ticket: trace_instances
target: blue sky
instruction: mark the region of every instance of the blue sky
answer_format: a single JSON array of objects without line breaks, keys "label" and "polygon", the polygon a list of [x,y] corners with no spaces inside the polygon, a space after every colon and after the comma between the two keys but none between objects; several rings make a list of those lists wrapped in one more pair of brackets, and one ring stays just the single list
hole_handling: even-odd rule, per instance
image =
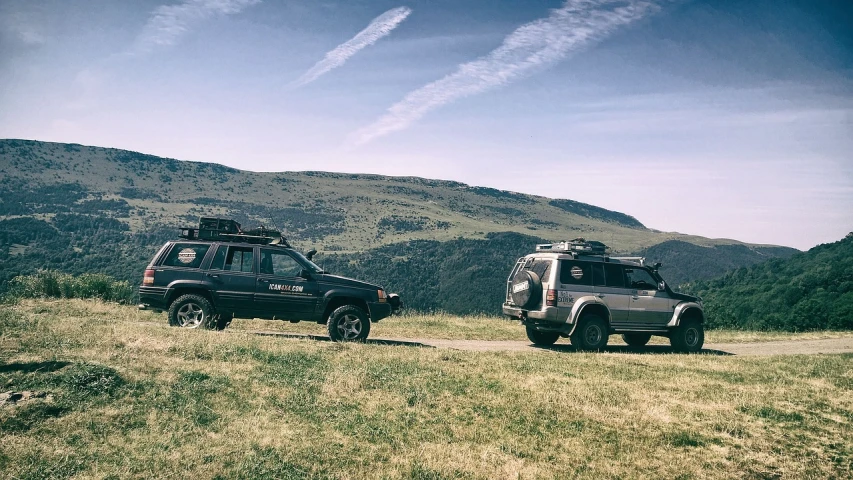
[{"label": "blue sky", "polygon": [[316,2],[241,0],[75,1],[1,0],[0,13],[0,138],[24,138],[122,148],[186,160],[209,161],[255,171],[319,170],[422,176],[586,202],[634,215],[649,228],[805,248],[842,238],[853,227],[853,2],[845,0],[677,1],[673,0],[467,1],[334,1]]}]

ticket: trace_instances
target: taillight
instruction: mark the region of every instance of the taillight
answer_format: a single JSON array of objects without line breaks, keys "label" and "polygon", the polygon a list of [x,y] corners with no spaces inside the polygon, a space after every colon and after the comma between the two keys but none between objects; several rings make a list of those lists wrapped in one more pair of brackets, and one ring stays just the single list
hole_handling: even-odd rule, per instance
[{"label": "taillight", "polygon": [[557,306],[557,294],[556,290],[550,289],[548,289],[546,295],[546,306]]},{"label": "taillight", "polygon": [[152,269],[146,269],[144,273],[143,282],[144,285],[154,284],[154,277],[155,271]]}]

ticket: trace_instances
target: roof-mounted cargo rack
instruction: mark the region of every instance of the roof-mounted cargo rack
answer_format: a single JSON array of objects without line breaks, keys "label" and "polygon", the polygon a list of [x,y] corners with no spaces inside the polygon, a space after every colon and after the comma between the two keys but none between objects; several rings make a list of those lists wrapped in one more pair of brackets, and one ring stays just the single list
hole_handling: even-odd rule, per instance
[{"label": "roof-mounted cargo rack", "polygon": [[540,244],[536,245],[536,252],[571,253],[582,255],[605,255],[608,248],[603,242],[593,241],[587,241],[583,238],[575,238],[577,239],[550,244]]},{"label": "roof-mounted cargo rack", "polygon": [[233,220],[208,217],[200,217],[198,228],[190,227],[181,228],[180,238],[188,239],[215,240],[241,242],[254,244],[273,245],[279,244],[287,247],[291,247],[280,231],[268,229],[263,226],[254,229],[243,231],[239,223]]}]

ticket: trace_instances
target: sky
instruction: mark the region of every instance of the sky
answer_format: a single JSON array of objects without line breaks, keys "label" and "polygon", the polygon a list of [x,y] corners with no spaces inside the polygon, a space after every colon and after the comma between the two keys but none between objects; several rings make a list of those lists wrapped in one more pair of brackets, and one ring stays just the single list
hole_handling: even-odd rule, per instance
[{"label": "sky", "polygon": [[846,0],[501,0],[333,1],[241,0],[0,0],[0,138],[21,138],[127,149],[182,160],[214,162],[250,171],[329,171],[437,178],[549,197],[572,199],[633,215],[649,228],[804,249],[840,239],[853,229],[853,2]]}]

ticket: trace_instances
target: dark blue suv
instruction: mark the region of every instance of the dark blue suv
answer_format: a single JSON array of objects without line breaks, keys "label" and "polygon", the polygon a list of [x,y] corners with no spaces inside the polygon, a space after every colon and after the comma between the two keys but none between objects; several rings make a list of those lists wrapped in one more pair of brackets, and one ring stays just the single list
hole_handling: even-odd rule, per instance
[{"label": "dark blue suv", "polygon": [[397,312],[401,306],[399,296],[388,293],[380,286],[327,273],[301,253],[285,244],[257,243],[251,235],[226,235],[234,240],[206,240],[191,232],[181,240],[169,241],[159,250],[145,270],[142,284],[139,289],[140,309],[167,310],[170,325],[187,328],[224,329],[233,318],[261,318],[296,322],[306,320],[328,325],[329,336],[336,341],[362,340],[368,337],[371,324]]}]

